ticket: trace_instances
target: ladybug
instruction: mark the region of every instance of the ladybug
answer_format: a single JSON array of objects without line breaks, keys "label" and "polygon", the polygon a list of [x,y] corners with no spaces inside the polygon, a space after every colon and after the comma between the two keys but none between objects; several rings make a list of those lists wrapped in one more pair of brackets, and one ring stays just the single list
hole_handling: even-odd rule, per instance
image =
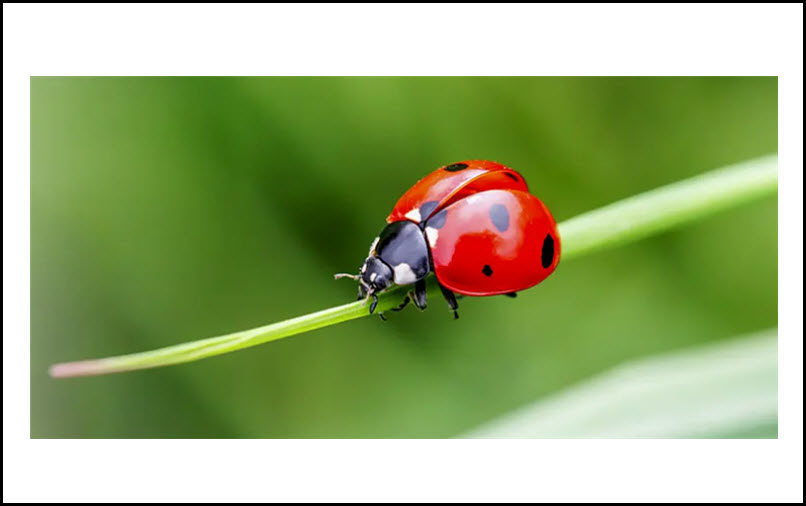
[{"label": "ladybug", "polygon": [[373,300],[368,311],[373,314],[378,302],[377,294],[394,285],[414,285],[413,290],[395,310],[401,310],[411,299],[421,311],[427,306],[425,277],[434,272],[443,295],[454,314],[458,319],[456,293],[471,296],[514,295],[520,291],[538,284],[555,270],[560,258],[560,243],[555,220],[545,205],[529,192],[524,178],[517,171],[498,163],[485,160],[467,160],[442,167],[421,179],[400,198],[386,220],[388,224],[370,246],[369,253],[358,274],[336,274],[336,278],[350,278],[359,282],[358,299]]}]

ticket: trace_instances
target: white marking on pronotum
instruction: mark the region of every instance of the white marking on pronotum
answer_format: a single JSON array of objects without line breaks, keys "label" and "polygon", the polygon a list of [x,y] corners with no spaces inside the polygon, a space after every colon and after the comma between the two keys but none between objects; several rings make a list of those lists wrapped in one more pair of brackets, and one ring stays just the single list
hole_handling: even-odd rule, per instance
[{"label": "white marking on pronotum", "polygon": [[371,256],[375,254],[375,249],[379,240],[379,237],[376,237],[372,243],[369,249],[369,252],[368,256]]},{"label": "white marking on pronotum", "polygon": [[420,212],[418,208],[415,208],[405,214],[405,217],[410,220],[419,223],[421,220],[421,216]]},{"label": "white marking on pronotum", "polygon": [[362,275],[366,270],[366,263],[362,265],[361,270]]},{"label": "white marking on pronotum", "polygon": [[436,247],[436,245],[438,238],[438,229],[431,227],[426,227],[425,231],[430,247],[432,248]]},{"label": "white marking on pronotum", "polygon": [[370,277],[370,282],[374,282],[376,277],[377,277],[377,273],[373,272]]},{"label": "white marking on pronotum", "polygon": [[418,280],[416,276],[409,265],[410,264],[402,263],[394,267],[394,280],[396,284],[401,285],[411,284]]}]

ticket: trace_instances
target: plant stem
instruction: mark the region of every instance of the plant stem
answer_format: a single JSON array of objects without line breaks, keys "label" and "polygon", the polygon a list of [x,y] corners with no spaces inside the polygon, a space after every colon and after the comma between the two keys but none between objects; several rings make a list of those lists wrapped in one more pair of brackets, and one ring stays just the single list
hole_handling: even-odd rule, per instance
[{"label": "plant stem", "polygon": [[[563,261],[612,246],[639,239],[759,198],[777,193],[777,154],[748,161],[713,171],[628,198],[568,220],[559,224]],[[257,328],[140,353],[100,359],[57,364],[50,367],[50,375],[57,378],[96,375],[157,367],[193,361],[234,351],[369,315],[367,306],[358,301]],[[408,287],[399,287],[382,295],[376,311],[382,312],[398,306]],[[429,296],[440,292],[432,276],[428,286]]]},{"label": "plant stem", "polygon": [[562,261],[593,251],[639,239],[718,212],[777,192],[777,154],[748,161],[713,171],[634,196],[573,218],[559,224],[559,233],[562,243]]}]

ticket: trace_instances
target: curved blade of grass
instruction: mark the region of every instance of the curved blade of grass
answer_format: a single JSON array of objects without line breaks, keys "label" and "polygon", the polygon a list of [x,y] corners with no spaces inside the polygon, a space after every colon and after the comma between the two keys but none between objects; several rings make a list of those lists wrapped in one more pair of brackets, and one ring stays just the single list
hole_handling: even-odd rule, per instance
[{"label": "curved blade of grass", "polygon": [[778,374],[777,359],[777,328],[752,335],[631,361],[535,403],[515,411],[458,437],[463,438],[720,438],[745,437],[762,438],[777,437]]},{"label": "curved blade of grass", "polygon": [[[272,324],[252,329],[167,347],[151,351],[120,356],[57,364],[50,367],[50,375],[57,378],[95,375],[151,368],[193,361],[238,350],[369,315],[368,308],[361,300]],[[401,287],[381,297],[375,312],[383,312],[399,305],[406,291]],[[438,288],[433,280],[429,280],[429,293],[433,295]]]},{"label": "curved blade of grass", "polygon": [[628,198],[571,219],[559,224],[559,233],[562,243],[562,260],[642,238],[771,194],[777,193],[777,154],[748,161],[713,171]]},{"label": "curved blade of grass", "polygon": [[[626,242],[636,240],[777,192],[777,153],[716,170],[625,199],[600,209],[589,212],[558,225],[562,244],[562,261]],[[108,358],[58,364],[49,368],[52,377],[66,377],[96,375],[157,367],[192,361],[242,349],[369,315],[367,306],[359,301],[253,329],[168,347],[152,351]],[[386,311],[398,305],[407,290],[404,286],[381,295],[377,311]],[[432,277],[428,287],[429,295],[437,295],[439,291]]]}]

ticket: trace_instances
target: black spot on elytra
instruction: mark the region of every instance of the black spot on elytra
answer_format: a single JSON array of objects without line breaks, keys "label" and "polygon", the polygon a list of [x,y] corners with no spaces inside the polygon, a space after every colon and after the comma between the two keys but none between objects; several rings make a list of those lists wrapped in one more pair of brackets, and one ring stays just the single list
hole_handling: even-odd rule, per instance
[{"label": "black spot on elytra", "polygon": [[420,212],[420,216],[421,222],[426,221],[437,207],[439,205],[439,201],[429,201],[422,204],[419,210]]},{"label": "black spot on elytra", "polygon": [[505,175],[510,178],[517,182],[519,181],[519,178],[514,174],[510,172],[505,172]]},{"label": "black spot on elytra", "polygon": [[489,212],[490,217],[493,223],[497,229],[501,232],[505,232],[509,227],[509,214],[507,209],[505,205],[501,204],[495,204],[490,207]]},{"label": "black spot on elytra", "polygon": [[437,229],[441,229],[444,225],[446,221],[447,214],[447,210],[443,209],[430,218],[426,224],[427,227],[431,227]]},{"label": "black spot on elytra", "polygon": [[553,261],[554,257],[554,240],[550,234],[547,234],[542,246],[541,259],[542,266],[546,268],[550,267]]},{"label": "black spot on elytra", "polygon": [[467,168],[469,164],[461,163],[456,163],[447,166],[443,169],[450,172],[454,172],[463,170]]},{"label": "black spot on elytra", "polygon": [[486,276],[490,277],[493,273],[493,272],[492,268],[488,265],[485,265],[482,270],[482,273]]}]

